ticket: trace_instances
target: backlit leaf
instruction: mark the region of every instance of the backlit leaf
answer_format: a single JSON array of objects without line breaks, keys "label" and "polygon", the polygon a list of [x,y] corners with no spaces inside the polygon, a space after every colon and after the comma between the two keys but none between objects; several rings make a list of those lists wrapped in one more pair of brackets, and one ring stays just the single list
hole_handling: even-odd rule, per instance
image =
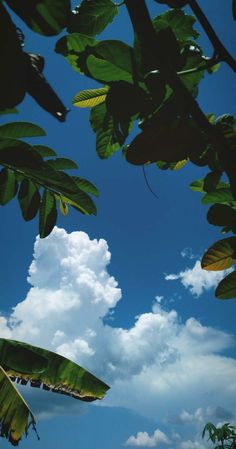
[{"label": "backlit leaf", "polygon": [[34,351],[27,344],[23,345],[16,341],[0,338],[0,364],[5,370],[10,372],[12,370],[23,374],[42,373],[47,368],[48,364],[48,359],[44,355],[38,354]]},{"label": "backlit leaf", "polygon": [[27,433],[28,429],[31,424],[35,425],[35,421],[32,413],[30,409],[19,392],[13,384],[7,374],[5,370],[0,365],[0,436],[5,437],[8,441],[14,445],[18,445],[18,443],[24,433],[28,434]]},{"label": "backlit leaf", "polygon": [[98,89],[90,89],[81,91],[74,97],[72,103],[73,101],[74,106],[85,108],[83,107],[90,107],[88,108],[94,107],[104,102],[106,98],[109,87],[106,86]]},{"label": "backlit leaf", "polygon": [[69,23],[68,30],[69,33],[78,32],[90,36],[94,36],[102,32],[107,25],[113,20],[115,16],[118,12],[118,7],[110,0],[82,0],[79,6],[75,8],[74,14],[71,19]]},{"label": "backlit leaf", "polygon": [[236,297],[236,270],[225,277],[218,285],[216,289],[215,294],[218,299],[231,299]]},{"label": "backlit leaf", "polygon": [[169,26],[175,34],[178,40],[185,41],[193,38],[196,39],[198,38],[199,34],[196,30],[194,30],[193,26],[196,21],[195,17],[190,15],[185,14],[183,10],[178,9],[174,10],[169,10],[165,13],[157,17],[153,20],[153,24],[156,31],[158,31]]},{"label": "backlit leaf", "polygon": [[25,374],[19,370],[12,369],[8,369],[8,375],[24,381],[24,384],[29,381],[32,386],[42,387],[46,390],[51,390],[54,392],[62,393],[85,401],[92,401],[98,399],[102,399],[109,388],[107,385],[86,370],[75,363],[61,356],[50,351],[27,344],[9,340],[14,344],[16,344],[18,348],[22,347],[31,350],[36,354],[44,358],[48,361],[47,367],[41,372],[33,372],[29,374]]},{"label": "backlit leaf", "polygon": [[202,258],[201,265],[203,269],[213,271],[218,271],[226,269],[230,267],[235,263],[236,259],[236,237],[232,237],[224,239],[217,242],[208,249]]},{"label": "backlit leaf", "polygon": [[203,204],[218,203],[223,203],[221,204],[228,203],[234,203],[234,199],[231,192],[230,188],[219,188],[215,190],[216,191],[206,193],[203,197],[201,201]]}]

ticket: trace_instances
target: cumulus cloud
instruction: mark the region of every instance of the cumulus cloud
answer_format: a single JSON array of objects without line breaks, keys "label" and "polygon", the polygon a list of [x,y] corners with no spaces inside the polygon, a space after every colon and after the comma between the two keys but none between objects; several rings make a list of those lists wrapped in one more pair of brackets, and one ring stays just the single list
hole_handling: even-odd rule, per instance
[{"label": "cumulus cloud", "polygon": [[177,274],[168,274],[164,277],[167,281],[180,280],[184,287],[190,291],[194,296],[199,297],[203,292],[217,286],[217,285],[226,275],[232,271],[232,269],[225,270],[221,271],[206,271],[201,268],[201,264],[198,259],[193,267],[194,268],[187,268],[183,271]]},{"label": "cumulus cloud", "polygon": [[[34,259],[29,270],[29,280],[31,287],[25,299],[17,304],[8,318],[0,316],[0,336],[16,339],[50,349],[70,358],[91,371],[111,386],[106,398],[99,404],[107,406],[120,406],[161,422],[171,416],[179,416],[183,410],[192,415],[197,409],[210,407],[214,409],[221,407],[235,414],[236,375],[236,359],[222,356],[221,352],[234,344],[232,337],[224,332],[202,324],[192,317],[183,323],[175,310],[165,310],[159,296],[150,310],[135,318],[133,325],[129,328],[117,327],[105,319],[114,309],[121,297],[121,291],[114,277],[109,274],[108,269],[110,255],[106,241],[89,239],[88,235],[82,232],[67,233],[64,229],[55,228],[52,234],[44,240],[36,239],[34,251]],[[50,394],[50,406],[45,407],[42,402],[37,412],[44,417],[54,413],[68,412],[68,407],[75,412],[80,412],[80,403],[72,400],[61,402],[65,397],[53,401]]]},{"label": "cumulus cloud", "polygon": [[160,444],[170,444],[170,440],[169,439],[165,433],[158,429],[156,429],[153,434],[154,435],[150,435],[146,432],[138,432],[136,436],[130,436],[125,443],[126,446],[147,447],[154,447]]}]

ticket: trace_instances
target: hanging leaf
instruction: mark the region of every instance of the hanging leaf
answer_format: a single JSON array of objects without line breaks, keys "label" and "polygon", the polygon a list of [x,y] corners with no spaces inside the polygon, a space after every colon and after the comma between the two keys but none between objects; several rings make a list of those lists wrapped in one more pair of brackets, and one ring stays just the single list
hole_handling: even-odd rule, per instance
[{"label": "hanging leaf", "polygon": [[6,137],[9,138],[13,138],[13,139],[25,137],[32,137],[45,136],[46,134],[43,129],[36,125],[31,123],[23,122],[13,122],[0,126],[0,137],[2,138]]},{"label": "hanging leaf", "polygon": [[216,289],[215,294],[218,299],[231,299],[236,297],[236,271],[234,271],[224,278],[218,285]]},{"label": "hanging leaf", "polygon": [[118,12],[118,7],[110,0],[82,0],[79,6],[75,8],[74,13],[70,21],[67,29],[69,33],[78,32],[90,36],[94,36],[102,32],[109,23],[112,22],[115,16]]},{"label": "hanging leaf", "polygon": [[92,128],[96,133],[96,148],[98,155],[101,159],[105,159],[111,156],[114,152],[118,150],[121,146],[117,140],[114,135],[114,121],[112,117],[108,115],[105,104],[101,104],[92,109],[90,116],[90,121]]},{"label": "hanging leaf", "polygon": [[231,267],[236,261],[236,237],[230,237],[217,242],[209,248],[202,258],[201,265],[203,269],[213,271],[218,271],[226,269]]},{"label": "hanging leaf", "polygon": [[97,197],[99,196],[99,192],[97,188],[90,182],[87,180],[76,176],[76,177],[73,176],[72,178],[80,190],[81,190],[86,193],[91,194]]},{"label": "hanging leaf", "polygon": [[61,213],[65,216],[68,215],[69,210],[68,207],[66,200],[66,198],[64,198],[64,197],[60,195],[58,198],[59,199],[60,209]]},{"label": "hanging leaf", "polygon": [[[84,401],[92,401],[98,399],[102,399],[109,388],[107,385],[86,370],[75,363],[53,352],[27,344],[10,340],[10,343],[16,345],[15,350],[27,349],[39,356],[48,361],[47,365],[43,371],[39,372],[24,373],[23,369],[18,370],[13,368],[7,368],[8,375],[14,377],[15,379],[22,380],[25,385],[29,381],[32,387],[38,387],[42,386],[44,389],[65,394]],[[21,364],[28,362],[23,360]]]},{"label": "hanging leaf", "polygon": [[3,169],[0,173],[0,204],[3,205],[7,204],[7,203],[13,199],[17,192],[18,186],[15,175],[11,170],[7,169]]},{"label": "hanging leaf", "polygon": [[19,190],[18,199],[23,217],[25,221],[27,221],[31,220],[35,217],[38,212],[40,204],[41,198],[38,188],[31,180],[25,179],[21,182],[21,185]]},{"label": "hanging leaf", "polygon": [[213,204],[215,205],[211,206],[207,214],[207,219],[209,223],[216,226],[235,227],[236,225],[236,209],[224,204]]},{"label": "hanging leaf", "polygon": [[79,168],[78,167],[78,166],[73,160],[66,158],[59,158],[55,159],[51,159],[47,161],[47,164],[51,167],[56,170],[75,169]]},{"label": "hanging leaf", "polygon": [[78,93],[76,95],[73,99],[73,105],[77,107],[83,107],[81,108],[87,107],[91,108],[96,106],[104,102],[106,98],[109,88],[110,87],[106,86],[98,89],[90,89],[81,91]]},{"label": "hanging leaf", "polygon": [[48,236],[51,232],[56,224],[57,216],[56,200],[55,197],[49,190],[45,189],[43,194],[42,201],[40,206],[39,225],[40,238],[44,238]]},{"label": "hanging leaf", "polygon": [[38,33],[43,35],[50,36],[58,34],[67,24],[71,14],[70,7],[70,0],[20,0],[20,2],[13,0],[6,0],[8,4],[19,17],[34,31]]},{"label": "hanging leaf", "polygon": [[35,421],[32,413],[30,409],[19,392],[12,383],[4,369],[0,365],[0,436],[4,437],[9,440],[9,442],[17,446],[21,438],[24,433],[27,434],[28,429],[31,424],[35,427]]},{"label": "hanging leaf", "polygon": [[41,145],[35,145],[31,147],[40,154],[40,156],[44,158],[45,157],[57,156],[57,153],[52,149],[47,146]]}]

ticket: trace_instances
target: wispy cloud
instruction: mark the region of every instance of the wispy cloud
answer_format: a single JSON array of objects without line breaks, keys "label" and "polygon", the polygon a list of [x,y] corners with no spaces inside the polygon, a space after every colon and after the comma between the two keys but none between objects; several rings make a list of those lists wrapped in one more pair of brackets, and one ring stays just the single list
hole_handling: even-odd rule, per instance
[{"label": "wispy cloud", "polygon": [[195,264],[192,268],[187,268],[183,271],[176,274],[169,274],[165,275],[165,280],[169,281],[180,280],[184,287],[190,291],[193,296],[199,297],[203,292],[217,286],[217,285],[223,278],[226,275],[232,271],[232,269],[225,270],[221,271],[206,271],[201,268],[201,264],[198,259]]}]

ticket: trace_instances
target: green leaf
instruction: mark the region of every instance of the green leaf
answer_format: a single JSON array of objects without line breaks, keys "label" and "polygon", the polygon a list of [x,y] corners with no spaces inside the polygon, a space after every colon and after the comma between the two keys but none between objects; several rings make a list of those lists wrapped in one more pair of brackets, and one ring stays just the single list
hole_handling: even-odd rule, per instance
[{"label": "green leaf", "polygon": [[236,21],[236,0],[232,0],[232,9],[233,17]]},{"label": "green leaf", "polygon": [[18,199],[23,217],[25,221],[28,221],[33,219],[36,215],[39,209],[41,198],[38,188],[31,180],[25,179],[21,182],[20,190],[19,188],[19,190]]},{"label": "green leaf", "polygon": [[8,4],[19,17],[34,31],[38,33],[43,35],[50,36],[55,35],[61,32],[63,28],[67,25],[71,13],[70,8],[70,0],[36,0],[32,1],[22,0],[20,2],[13,0],[6,0]]},{"label": "green leaf", "polygon": [[123,80],[132,83],[132,61],[131,54],[132,50],[131,47],[120,41],[112,40],[107,40],[99,43],[93,48],[97,56],[91,55],[86,60],[87,67],[91,76],[95,79],[105,83],[115,81],[119,81]]},{"label": "green leaf", "polygon": [[232,227],[236,227],[236,209],[233,208],[227,205],[221,204],[213,204],[215,205],[211,206],[207,214],[207,219],[210,224],[218,226]]},{"label": "green leaf", "polygon": [[17,108],[6,108],[8,109],[0,110],[0,115],[10,114],[14,114],[18,113],[18,112]]},{"label": "green leaf", "polygon": [[10,443],[17,446],[23,434],[25,433],[27,434],[28,429],[31,424],[35,427],[35,421],[32,413],[30,409],[19,392],[13,384],[7,374],[5,370],[0,365],[0,436],[4,437],[9,440]]},{"label": "green leaf", "polygon": [[40,154],[40,156],[44,158],[45,157],[57,156],[57,154],[54,150],[47,146],[41,145],[35,145],[31,147]]},{"label": "green leaf", "polygon": [[52,194],[49,190],[45,189],[40,207],[39,225],[40,237],[40,238],[44,238],[48,236],[50,234],[56,223],[57,218],[57,214],[56,201],[54,194]]},{"label": "green leaf", "polygon": [[218,299],[231,299],[236,297],[236,270],[225,277],[218,285],[216,289],[215,294]]},{"label": "green leaf", "polygon": [[118,7],[110,0],[82,0],[79,6],[75,8],[74,14],[69,23],[68,28],[68,33],[78,32],[90,36],[94,36],[102,32],[109,23],[112,22],[115,16],[118,12]]},{"label": "green leaf", "polygon": [[232,237],[224,239],[218,241],[207,250],[202,259],[201,264],[202,268],[206,270],[214,271],[218,271],[226,269],[231,267],[235,263],[236,259],[236,237]]},{"label": "green leaf", "polygon": [[110,87],[106,86],[101,88],[95,89],[90,89],[81,91],[78,93],[76,95],[73,99],[73,105],[77,107],[83,107],[81,108],[87,107],[91,108],[96,106],[104,102],[106,98],[109,88]]},{"label": "green leaf", "polygon": [[78,166],[74,161],[67,158],[56,158],[58,159],[53,159],[47,160],[47,164],[51,167],[56,170],[74,169],[78,169]]},{"label": "green leaf", "polygon": [[25,344],[23,346],[20,342],[0,338],[0,365],[7,371],[13,370],[17,372],[21,372],[23,374],[41,373],[44,372],[48,365],[48,359],[43,355],[38,354]]},{"label": "green leaf", "polygon": [[[190,185],[191,190],[198,192],[204,193],[205,192],[204,187],[205,182],[205,178],[203,178],[192,182]],[[217,184],[216,188],[218,189],[225,188],[227,189],[229,186],[230,185],[221,181]]]},{"label": "green leaf", "polygon": [[13,199],[17,192],[18,186],[15,175],[11,170],[7,169],[3,169],[0,173],[0,204],[3,205],[7,204],[7,203]]},{"label": "green leaf", "polygon": [[203,204],[216,203],[234,203],[234,199],[232,195],[231,190],[228,188],[219,188],[215,190],[216,191],[206,193],[203,197],[201,201]]},{"label": "green leaf", "polygon": [[95,46],[98,41],[91,37],[78,33],[74,33],[63,37],[56,43],[55,51],[65,56],[68,62],[72,67],[75,70],[80,73],[86,73],[88,76],[88,72],[86,64],[86,59],[89,54],[91,54],[91,47]]},{"label": "green leaf", "polygon": [[101,104],[92,109],[90,116],[90,121],[92,128],[96,133],[96,149],[98,154],[101,159],[105,159],[111,156],[116,151],[121,147],[120,143],[115,139],[114,134],[114,122],[113,118],[109,115],[107,113],[105,104]]},{"label": "green leaf", "polygon": [[183,10],[178,9],[174,10],[170,10],[165,13],[161,15],[156,17],[153,21],[153,25],[156,32],[160,31],[162,29],[170,26],[172,30],[176,36],[178,40],[183,42],[193,38],[196,39],[198,38],[199,34],[196,30],[194,30],[193,26],[196,20],[193,16],[185,14]]},{"label": "green leaf", "polygon": [[4,138],[5,137],[14,139],[18,138],[27,137],[32,137],[45,136],[46,134],[44,130],[38,126],[34,124],[26,122],[12,122],[4,125],[0,126],[0,138]]},{"label": "green leaf", "polygon": [[20,347],[28,349],[34,352],[35,354],[47,359],[48,363],[47,367],[41,372],[33,372],[29,375],[26,375],[19,370],[8,369],[8,375],[13,376],[19,380],[30,381],[32,386],[42,387],[45,389],[64,394],[86,401],[92,401],[98,399],[102,399],[109,388],[107,385],[86,370],[75,363],[59,355],[47,350],[23,343],[11,341],[13,344],[16,343]]},{"label": "green leaf", "polygon": [[73,176],[72,178],[80,190],[81,190],[86,193],[91,194],[97,197],[99,196],[99,192],[95,186],[90,182],[87,180],[76,176],[76,177]]}]

